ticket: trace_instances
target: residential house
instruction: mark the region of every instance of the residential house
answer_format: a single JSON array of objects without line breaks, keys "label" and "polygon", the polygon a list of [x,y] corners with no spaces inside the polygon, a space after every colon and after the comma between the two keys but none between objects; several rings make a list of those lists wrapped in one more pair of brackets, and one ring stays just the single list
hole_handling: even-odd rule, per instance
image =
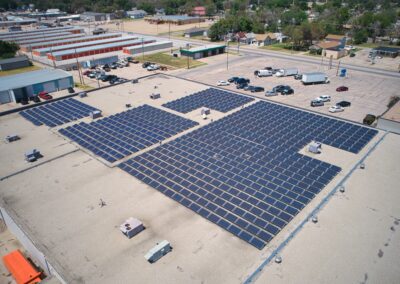
[{"label": "residential house", "polygon": [[133,19],[140,19],[145,17],[146,15],[147,17],[147,12],[143,10],[133,10],[131,11],[127,11],[127,16]]},{"label": "residential house", "polygon": [[346,36],[342,35],[340,35],[328,34],[325,38],[325,42],[335,42],[339,44],[337,46],[340,48],[344,48],[346,44]]},{"label": "residential house", "polygon": [[252,32],[248,33],[242,32],[238,32],[236,36],[236,40],[240,42],[241,43],[247,44],[251,44],[256,41],[256,38],[254,33]]},{"label": "residential house", "polygon": [[191,16],[206,16],[206,8],[203,6],[196,6],[198,7],[194,7],[191,14],[193,15]]}]

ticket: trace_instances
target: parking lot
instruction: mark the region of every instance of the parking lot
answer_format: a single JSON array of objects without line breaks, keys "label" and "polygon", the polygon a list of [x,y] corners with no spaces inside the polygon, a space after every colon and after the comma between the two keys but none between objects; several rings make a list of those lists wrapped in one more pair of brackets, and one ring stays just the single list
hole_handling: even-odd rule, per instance
[{"label": "parking lot", "polygon": [[[189,79],[198,81],[215,86],[218,80],[226,80],[233,76],[249,78],[251,85],[264,87],[265,91],[269,90],[278,85],[290,85],[294,90],[294,95],[282,96],[266,97],[265,92],[253,93],[242,90],[237,90],[234,84],[222,88],[249,94],[270,100],[283,103],[294,106],[359,122],[361,123],[366,114],[380,115],[386,110],[390,97],[398,95],[398,78],[386,77],[379,75],[356,71],[348,71],[346,77],[339,77],[337,68],[328,69],[328,67],[305,63],[296,63],[292,61],[255,55],[247,55],[239,57],[232,57],[227,70],[225,54],[208,59],[215,60],[215,64],[209,61],[209,66],[191,70],[184,70],[175,73],[179,76]],[[298,67],[299,73],[312,72],[325,72],[328,76],[330,80],[330,84],[311,85],[305,86],[299,80],[295,80],[292,76],[277,78],[276,76],[259,78],[254,75],[254,71],[268,66],[275,68],[289,68]],[[333,113],[328,112],[329,107],[343,100],[351,102],[351,106],[346,108],[343,112]],[[316,107],[310,107],[310,101],[322,95],[326,95],[331,96],[331,102],[327,102],[324,106]],[[347,86],[350,90],[343,92],[337,92],[336,88],[340,86]]]}]

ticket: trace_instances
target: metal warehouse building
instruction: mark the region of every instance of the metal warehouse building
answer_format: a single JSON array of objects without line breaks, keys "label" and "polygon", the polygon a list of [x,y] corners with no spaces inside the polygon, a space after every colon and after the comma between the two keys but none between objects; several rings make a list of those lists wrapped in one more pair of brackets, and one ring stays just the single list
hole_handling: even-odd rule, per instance
[{"label": "metal warehouse building", "polygon": [[162,49],[171,48],[173,45],[174,44],[170,41],[159,41],[161,42],[156,42],[148,44],[146,44],[142,46],[137,46],[127,47],[123,49],[123,52],[127,54],[133,54],[131,55],[139,54],[145,52],[153,51]]},{"label": "metal warehouse building", "polygon": [[49,41],[69,39],[75,38],[79,38],[85,36],[85,34],[68,34],[70,35],[59,36],[53,37],[53,36],[48,38],[42,39],[44,38],[37,39],[33,39],[19,42],[19,45],[26,45],[28,46],[34,44],[41,43],[45,43]]},{"label": "metal warehouse building", "polygon": [[186,56],[192,57],[193,59],[197,59],[211,56],[224,53],[227,46],[223,45],[205,45],[207,46],[196,47],[188,49],[180,49],[181,55]]},{"label": "metal warehouse building", "polygon": [[59,35],[64,35],[79,34],[84,32],[85,31],[81,28],[74,28],[76,29],[72,29],[60,31],[52,31],[39,33],[31,34],[24,34],[14,35],[14,33],[10,33],[6,36],[2,37],[1,40],[6,41],[18,41],[31,39],[42,38],[53,37]]},{"label": "metal warehouse building", "polygon": [[374,48],[373,51],[376,52],[377,55],[385,56],[394,58],[398,56],[400,52],[400,48],[391,47],[387,47],[379,46],[381,47]]},{"label": "metal warehouse building", "polygon": [[55,60],[57,61],[71,59],[79,57],[89,56],[99,54],[123,50],[124,47],[146,44],[155,42],[155,40],[145,39],[141,39],[139,40],[135,40],[123,42],[113,43],[95,46],[79,48],[80,49],[63,50],[65,51],[54,52],[51,54],[46,54],[50,60]]},{"label": "metal warehouse building", "polygon": [[10,76],[0,77],[0,103],[17,102],[21,101],[22,98],[27,98],[36,94],[42,91],[52,92],[69,88],[69,87],[73,87],[74,83],[72,75],[65,71],[57,69],[44,69]]},{"label": "metal warehouse building", "polygon": [[92,41],[77,43],[71,44],[52,47],[48,47],[39,49],[35,49],[33,50],[33,54],[39,56],[44,56],[48,53],[52,53],[64,50],[75,49],[86,47],[94,46],[112,43],[123,42],[139,39],[137,37],[129,36],[125,36],[123,37],[107,39]]},{"label": "metal warehouse building", "polygon": [[[57,31],[67,31],[72,29],[76,29],[78,27],[68,26],[70,27],[66,27],[48,28],[38,29],[32,30],[28,30],[13,32],[13,35],[17,36],[20,35],[27,35],[40,34]],[[10,36],[10,33],[0,33],[0,39],[6,37]]]},{"label": "metal warehouse building", "polygon": [[30,66],[30,64],[29,59],[25,56],[17,56],[17,57],[6,59],[0,60],[0,71],[12,70],[16,69]]},{"label": "metal warehouse building", "polygon": [[42,48],[58,46],[72,44],[76,43],[92,41],[105,39],[121,37],[123,35],[120,33],[109,33],[111,34],[106,34],[90,36],[84,36],[76,38],[60,40],[56,40],[52,41],[38,43],[32,44],[29,46],[24,46],[20,48],[25,51],[30,51],[30,47],[33,50]]}]

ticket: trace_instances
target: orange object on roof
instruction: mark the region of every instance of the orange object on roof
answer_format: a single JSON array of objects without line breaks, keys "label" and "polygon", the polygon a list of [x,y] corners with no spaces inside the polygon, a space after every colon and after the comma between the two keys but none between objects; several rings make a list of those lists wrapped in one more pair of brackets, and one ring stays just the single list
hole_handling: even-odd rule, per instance
[{"label": "orange object on roof", "polygon": [[38,283],[41,281],[40,277],[42,272],[38,272],[31,264],[23,255],[19,250],[16,250],[4,256],[3,257],[3,261],[6,267],[12,275],[18,284],[33,284]]}]

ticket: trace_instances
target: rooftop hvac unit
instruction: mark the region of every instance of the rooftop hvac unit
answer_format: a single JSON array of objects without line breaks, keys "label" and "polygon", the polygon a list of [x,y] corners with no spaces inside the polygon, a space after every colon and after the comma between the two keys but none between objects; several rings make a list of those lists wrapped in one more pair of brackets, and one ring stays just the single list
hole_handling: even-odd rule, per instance
[{"label": "rooftop hvac unit", "polygon": [[39,151],[35,149],[31,150],[25,153],[25,160],[29,162],[33,162],[37,160],[37,159],[41,157],[41,155]]},{"label": "rooftop hvac unit", "polygon": [[97,110],[90,112],[90,115],[92,119],[95,119],[101,117],[102,115],[100,110]]},{"label": "rooftop hvac unit", "polygon": [[80,99],[81,98],[87,97],[87,93],[85,92],[80,92],[79,95]]},{"label": "rooftop hvac unit", "polygon": [[314,141],[310,143],[308,150],[309,152],[317,154],[321,153],[322,146],[323,145],[319,142]]},{"label": "rooftop hvac unit", "polygon": [[165,255],[172,250],[172,248],[169,242],[165,240],[161,241],[163,242],[157,243],[157,245],[156,246],[149,250],[149,252],[145,255],[145,259],[151,263],[155,262],[163,256]]},{"label": "rooftop hvac unit", "polygon": [[161,97],[160,94],[161,93],[154,93],[150,95],[150,98],[153,99],[159,99]]},{"label": "rooftop hvac unit", "polygon": [[123,234],[130,239],[131,238],[141,232],[144,228],[143,223],[137,219],[131,217],[125,221],[121,226],[120,224],[120,229]]},{"label": "rooftop hvac unit", "polygon": [[210,113],[210,109],[208,108],[202,108],[201,111],[201,115],[206,114],[204,115],[209,115]]},{"label": "rooftop hvac unit", "polygon": [[6,135],[5,141],[9,143],[19,140],[21,138],[17,135],[8,135],[7,137]]}]

